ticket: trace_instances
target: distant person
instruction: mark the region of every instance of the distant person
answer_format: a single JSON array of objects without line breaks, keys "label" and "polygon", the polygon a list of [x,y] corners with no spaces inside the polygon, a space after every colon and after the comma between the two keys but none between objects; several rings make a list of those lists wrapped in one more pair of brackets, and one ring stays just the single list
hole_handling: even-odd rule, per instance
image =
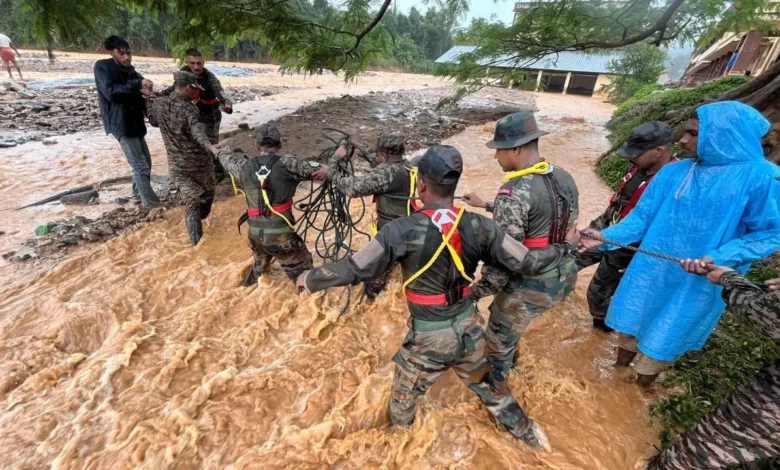
[{"label": "distant person", "polygon": [[[583,230],[583,246],[589,250],[601,245],[585,236],[601,238],[627,244],[641,241],[641,248],[683,258],[696,258],[685,265],[690,271],[704,274],[708,265],[716,264],[745,272],[752,262],[768,256],[780,248],[780,183],[776,179],[780,174],[780,168],[764,159],[761,138],[770,128],[769,122],[755,109],[742,103],[726,101],[702,106],[687,123],[680,143],[690,158],[662,168],[650,184],[637,205],[622,221],[602,231]],[[629,366],[633,361],[640,385],[649,386],[660,373],[686,352],[701,349],[717,323],[724,308],[719,288],[710,284],[703,276],[690,276],[672,262],[637,254],[629,266],[610,305],[606,324],[619,332],[617,366]],[[612,249],[608,244],[600,249]]]},{"label": "distant person", "polygon": [[146,129],[144,120],[146,112],[146,102],[144,97],[152,93],[152,82],[143,78],[132,66],[132,56],[129,45],[122,37],[110,36],[104,42],[104,46],[112,58],[97,61],[94,66],[94,72],[101,115],[106,133],[112,135],[118,140],[132,171],[132,196],[135,203],[141,203],[146,207],[158,206],[160,202],[151,185],[151,156],[145,139]]},{"label": "distant person", "polygon": [[168,155],[169,178],[178,189],[185,207],[185,221],[192,246],[198,245],[203,233],[202,222],[210,213],[215,193],[215,180],[213,156],[219,151],[210,141],[198,119],[198,112],[192,101],[200,87],[195,76],[188,72],[177,72],[174,76],[174,92],[166,97],[157,99],[151,104],[149,112],[149,121],[152,126],[159,127]]},{"label": "distant person", "polygon": [[229,175],[239,178],[246,198],[247,210],[239,221],[239,227],[246,221],[249,226],[247,242],[254,255],[254,263],[247,273],[243,286],[256,285],[260,277],[269,271],[275,257],[288,278],[294,283],[301,273],[313,266],[312,254],[305,245],[305,241],[296,233],[293,211],[293,198],[300,182],[312,179],[325,180],[329,168],[314,161],[305,161],[295,156],[278,154],[282,146],[281,135],[274,124],[263,124],[256,130],[256,146],[260,154],[247,159],[224,151],[219,153],[218,158]]},{"label": "distant person", "polygon": [[[617,152],[619,156],[628,159],[632,166],[630,170],[623,178],[617,190],[613,195],[607,208],[600,216],[592,221],[589,228],[596,230],[602,230],[617,223],[626,217],[637,204],[652,179],[662,167],[672,160],[670,151],[673,139],[673,132],[669,125],[660,121],[653,121],[639,126],[633,129],[626,145]],[[587,300],[594,328],[607,332],[614,331],[604,324],[610,302],[635,252],[627,249],[620,249],[605,251],[594,249],[579,254],[576,258],[578,269],[599,264],[587,289]]]},{"label": "distant person", "polygon": [[[493,139],[486,144],[488,148],[495,149],[495,158],[505,174],[494,201],[487,203],[473,193],[464,195],[464,201],[473,207],[481,207],[492,213],[494,222],[508,235],[532,251],[563,242],[567,231],[576,225],[579,213],[578,191],[575,181],[567,171],[546,161],[539,152],[539,138],[548,133],[538,128],[534,115],[528,112],[518,112],[503,118],[497,122]],[[516,358],[518,344],[524,332],[534,319],[565,299],[574,289],[578,276],[573,254],[561,253],[560,257],[552,260],[536,272],[512,273],[487,263],[481,270],[482,278],[475,284],[471,294],[476,300],[498,293],[489,307],[490,313],[486,332],[487,354],[493,379],[497,384],[505,385]]]},{"label": "distant person", "polygon": [[408,322],[409,332],[393,358],[396,364],[389,406],[390,422],[397,426],[411,426],[415,419],[418,400],[451,368],[465,385],[479,397],[493,416],[516,438],[535,448],[550,450],[547,438],[540,426],[526,415],[508,389],[497,385],[490,377],[490,367],[486,361],[483,317],[477,313],[474,299],[469,296],[470,283],[480,260],[512,273],[534,273],[569,254],[579,235],[575,227],[566,232],[564,239],[537,250],[529,250],[511,236],[505,235],[498,225],[489,219],[453,206],[453,199],[463,168],[462,156],[453,146],[438,145],[429,148],[418,162],[417,190],[424,207],[410,216],[398,218],[384,226],[366,247],[342,260],[303,273],[298,280],[298,286],[312,293],[336,286],[354,285],[379,276],[397,263],[401,265],[407,302],[411,315]]},{"label": "distant person", "polygon": [[[729,468],[765,459],[777,459],[780,455],[780,358],[766,363],[753,381],[728,395],[725,400],[699,422],[675,437],[667,447],[647,465],[647,470],[711,470]],[[765,282],[766,291],[730,268],[710,265],[706,276],[711,282],[723,286],[722,297],[729,310],[743,317],[752,327],[780,345],[780,277]]]},{"label": "distant person", "polygon": [[[405,137],[401,135],[383,135],[378,138],[374,151],[366,149],[357,149],[374,167],[364,175],[352,175],[339,169],[338,160],[347,157],[347,148],[339,147],[329,165],[328,177],[336,188],[348,197],[356,197],[373,196],[376,207],[377,220],[376,229],[380,230],[388,223],[398,218],[407,216],[416,210],[416,202],[411,198],[415,196],[415,172],[407,161],[403,159],[405,148]],[[364,294],[371,303],[383,291],[389,279],[392,269],[377,278],[364,282]]]},{"label": "distant person", "polygon": [[19,79],[23,81],[23,78],[20,66],[15,57],[14,52],[21,60],[21,55],[9,37],[1,33],[0,34],[0,58],[4,63],[10,78],[13,79],[11,68],[11,64],[13,64],[19,75]]}]

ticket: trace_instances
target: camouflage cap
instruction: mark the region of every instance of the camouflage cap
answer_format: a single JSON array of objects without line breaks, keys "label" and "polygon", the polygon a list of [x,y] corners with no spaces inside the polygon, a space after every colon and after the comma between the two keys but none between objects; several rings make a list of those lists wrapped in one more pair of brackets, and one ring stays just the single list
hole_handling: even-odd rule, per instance
[{"label": "camouflage cap", "polygon": [[193,86],[201,90],[205,89],[199,84],[195,75],[189,72],[183,71],[178,71],[174,73],[174,85],[180,87]]},{"label": "camouflage cap", "polygon": [[669,125],[660,121],[652,121],[635,127],[630,134],[627,142],[617,153],[624,158],[633,159],[638,157],[644,153],[655,148],[672,143],[673,139],[673,131]]},{"label": "camouflage cap", "polygon": [[257,142],[264,146],[273,147],[281,145],[281,136],[276,126],[270,122],[262,125],[257,129],[255,137]]},{"label": "camouflage cap", "polygon": [[456,148],[446,145],[436,145],[430,147],[422,156],[418,161],[417,166],[420,174],[440,184],[453,184],[458,182],[463,170],[463,161],[460,153]]},{"label": "camouflage cap", "polygon": [[376,146],[376,151],[396,156],[400,156],[404,154],[405,150],[405,136],[398,134],[394,134],[392,135],[383,135],[378,138]]},{"label": "camouflage cap", "polygon": [[518,112],[505,117],[498,121],[495,128],[494,138],[486,144],[488,148],[497,149],[508,149],[520,147],[549,133],[540,131],[535,120],[533,113],[529,112]]}]

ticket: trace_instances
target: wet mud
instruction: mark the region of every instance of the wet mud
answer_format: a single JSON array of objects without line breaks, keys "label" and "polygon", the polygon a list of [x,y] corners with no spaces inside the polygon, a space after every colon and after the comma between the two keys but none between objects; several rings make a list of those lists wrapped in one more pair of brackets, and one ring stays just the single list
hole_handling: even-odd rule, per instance
[{"label": "wet mud", "polygon": [[[190,248],[180,207],[166,212],[164,220],[149,223],[64,261],[41,276],[5,277],[0,290],[0,461],[3,467],[28,468],[334,468],[639,469],[659,441],[647,414],[647,396],[629,381],[631,372],[611,368],[614,337],[592,331],[584,293],[591,272],[584,272],[572,297],[531,324],[520,345],[520,366],[510,375],[510,386],[527,412],[547,430],[553,449],[551,453],[533,451],[498,427],[477,399],[449,372],[422,401],[415,424],[408,430],[390,428],[386,415],[393,367],[391,357],[405,336],[407,313],[398,274],[373,306],[354,301],[345,315],[338,319],[346,288],[301,297],[278,268],[250,290],[237,287],[252,259],[243,237],[236,232],[234,222],[245,206],[239,198],[217,203],[206,223],[203,242]],[[584,225],[602,209],[610,194],[589,167],[606,145],[601,126],[612,108],[589,100],[539,94],[540,124],[552,133],[542,141],[541,151],[554,163],[570,170],[580,186]],[[484,144],[492,135],[492,125],[473,126],[445,141],[462,150],[466,168],[461,190],[475,190],[490,198],[499,184],[501,172]]]}]

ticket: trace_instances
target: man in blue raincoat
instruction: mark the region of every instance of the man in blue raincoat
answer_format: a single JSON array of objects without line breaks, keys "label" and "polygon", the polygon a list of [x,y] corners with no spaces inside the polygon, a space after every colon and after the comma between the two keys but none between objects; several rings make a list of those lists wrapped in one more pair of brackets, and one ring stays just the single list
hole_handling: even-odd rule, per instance
[{"label": "man in blue raincoat", "polygon": [[[663,168],[657,175],[634,210],[619,223],[600,232],[593,230],[583,231],[583,247],[588,248],[613,249],[585,236],[628,244],[641,241],[641,248],[691,260],[682,265],[689,272],[704,274],[706,266],[712,263],[745,272],[751,263],[770,255],[780,247],[780,181],[780,168],[764,159],[760,140],[770,127],[769,123],[756,109],[737,102],[719,102],[700,107],[686,125],[685,134],[680,141],[690,158]],[[640,385],[649,386],[662,371],[687,351],[701,349],[716,325],[724,308],[719,287],[708,283],[705,277],[688,274],[671,262],[637,254],[627,270],[609,308],[606,324],[620,333],[617,366],[629,366],[633,361]]]}]

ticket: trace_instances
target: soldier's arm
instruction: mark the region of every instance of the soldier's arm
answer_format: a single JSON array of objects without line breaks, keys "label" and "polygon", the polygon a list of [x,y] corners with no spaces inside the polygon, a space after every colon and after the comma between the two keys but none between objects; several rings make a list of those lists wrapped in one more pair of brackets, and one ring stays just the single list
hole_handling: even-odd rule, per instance
[{"label": "soldier's arm", "polygon": [[151,100],[148,96],[146,99],[147,107],[146,105],[147,111],[147,117],[151,126],[155,127],[159,127],[159,123],[156,108],[154,104],[155,102]]},{"label": "soldier's arm", "polygon": [[610,218],[610,213],[609,208],[599,216],[590,223],[589,228],[600,231],[608,227],[611,221]]},{"label": "soldier's arm", "polygon": [[230,100],[226,96],[223,88],[218,78],[212,72],[207,70],[207,79],[210,87],[211,87],[220,103]]},{"label": "soldier's arm", "polygon": [[167,96],[171,94],[175,89],[174,85],[170,85],[170,86],[162,90],[159,94],[162,96]]},{"label": "soldier's arm", "polygon": [[473,285],[471,290],[472,296],[478,299],[494,295],[503,289],[509,279],[509,273],[490,264],[486,264],[482,266],[481,274],[481,278]]},{"label": "soldier's arm", "polygon": [[219,161],[225,170],[226,171],[233,176],[238,177],[247,161],[247,159],[242,156],[235,155],[227,149],[223,149],[218,152],[217,157]]},{"label": "soldier's arm", "polygon": [[384,193],[388,190],[393,179],[392,168],[388,166],[372,171],[362,176],[350,175],[342,171],[338,168],[334,166],[330,166],[328,177],[338,189],[348,197],[360,197]]},{"label": "soldier's arm", "polygon": [[185,118],[191,133],[194,139],[204,147],[207,151],[211,151],[212,144],[203,127],[202,123],[200,123],[199,118],[198,111],[194,104],[188,103],[183,107],[183,111],[185,114]]},{"label": "soldier's arm", "polygon": [[338,286],[355,285],[363,281],[374,278],[388,270],[398,260],[406,255],[406,246],[404,233],[408,233],[410,226],[410,220],[399,219],[383,227],[372,241],[362,249],[353,255],[349,255],[344,259],[338,262],[324,265],[318,268],[307,271],[304,276],[304,287],[309,292],[315,292]]},{"label": "soldier's arm", "polygon": [[720,281],[723,286],[722,296],[729,309],[745,318],[751,326],[766,336],[776,341],[780,341],[780,298],[776,292],[766,292],[743,276],[735,271],[731,271],[723,274]]},{"label": "soldier's arm", "polygon": [[312,174],[320,168],[320,163],[313,161],[309,161],[303,160],[291,155],[282,156],[279,162],[281,164],[294,176],[300,180],[306,180],[311,178]]}]

